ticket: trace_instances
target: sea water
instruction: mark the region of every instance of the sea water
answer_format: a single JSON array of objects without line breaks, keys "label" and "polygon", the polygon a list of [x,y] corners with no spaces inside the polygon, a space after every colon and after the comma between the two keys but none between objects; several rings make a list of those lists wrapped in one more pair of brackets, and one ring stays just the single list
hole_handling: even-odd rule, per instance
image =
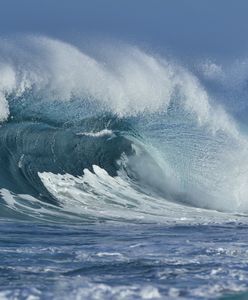
[{"label": "sea water", "polygon": [[241,65],[233,63],[231,67],[210,62],[201,62],[198,67],[186,67],[170,59],[146,52],[136,46],[124,45],[120,48],[107,45],[105,50],[95,55],[67,43],[45,37],[30,36],[16,39],[2,40],[0,48],[0,218],[0,299],[217,299],[244,299],[248,287],[247,272],[248,249],[247,245],[248,139],[244,115],[238,115],[232,107],[244,103],[244,96],[240,91],[239,102],[233,103],[228,95],[246,88],[246,78],[241,76],[233,82],[233,70],[243,75],[248,69],[246,61]]}]

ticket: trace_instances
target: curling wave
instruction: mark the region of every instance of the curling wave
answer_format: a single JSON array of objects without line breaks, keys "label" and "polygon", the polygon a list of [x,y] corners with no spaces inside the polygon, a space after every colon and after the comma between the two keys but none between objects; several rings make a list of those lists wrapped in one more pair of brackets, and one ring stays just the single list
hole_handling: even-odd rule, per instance
[{"label": "curling wave", "polygon": [[93,57],[68,44],[43,37],[28,37],[10,41],[2,40],[0,50],[0,160],[1,216],[9,217],[46,218],[55,221],[59,219],[86,220],[104,219],[143,220],[191,219],[193,215],[221,215],[204,209],[246,213],[248,209],[248,190],[247,186],[248,172],[248,142],[246,134],[240,131],[239,126],[226,111],[211,98],[196,76],[174,62],[143,52],[138,48],[125,45],[118,49],[108,47]]}]

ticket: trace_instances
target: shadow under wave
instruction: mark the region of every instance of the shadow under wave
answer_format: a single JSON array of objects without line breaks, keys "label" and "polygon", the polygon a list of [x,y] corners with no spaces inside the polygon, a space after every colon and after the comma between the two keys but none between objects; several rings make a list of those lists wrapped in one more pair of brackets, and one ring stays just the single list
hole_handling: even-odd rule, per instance
[{"label": "shadow under wave", "polygon": [[[53,124],[45,123],[40,120],[20,120],[22,121],[11,120],[0,127],[0,163],[1,167],[0,176],[0,187],[11,191],[17,194],[28,194],[49,203],[57,204],[56,200],[46,189],[39,178],[38,173],[49,172],[56,174],[70,174],[74,176],[82,176],[84,168],[93,171],[92,166],[97,165],[107,171],[109,175],[116,176],[119,166],[117,161],[124,152],[128,156],[133,154],[132,142],[122,134],[122,130],[130,129],[126,122],[118,120],[114,117],[105,116],[86,119],[75,125],[75,123]],[[108,126],[108,131],[101,134],[96,134],[106,128],[106,123]]]}]

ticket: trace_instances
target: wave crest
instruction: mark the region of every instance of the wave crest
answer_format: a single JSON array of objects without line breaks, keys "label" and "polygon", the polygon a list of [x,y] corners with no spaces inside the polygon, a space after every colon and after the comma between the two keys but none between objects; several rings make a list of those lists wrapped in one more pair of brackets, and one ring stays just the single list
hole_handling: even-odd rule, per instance
[{"label": "wave crest", "polygon": [[[143,113],[150,113],[166,111],[171,103],[176,101],[181,107],[194,116],[202,124],[207,124],[215,131],[220,129],[229,131],[237,134],[236,126],[229,116],[220,107],[212,106],[208,94],[193,74],[173,62],[146,53],[135,47],[123,45],[121,49],[113,49],[108,53],[111,58],[99,54],[97,58],[92,57],[73,46],[57,40],[53,40],[45,37],[27,37],[23,39],[14,41],[1,41],[0,54],[0,72],[2,80],[0,86],[1,103],[0,120],[6,120],[9,114],[9,105],[7,101],[10,96],[16,98],[24,100],[22,96],[26,96],[27,91],[31,91],[35,102],[40,101],[45,106],[54,101],[69,101],[73,99],[79,99],[83,102],[97,103],[98,110],[107,110],[121,117],[132,116]],[[29,103],[27,104],[34,106],[37,104]]]},{"label": "wave crest", "polygon": [[[62,183],[75,184],[80,176],[82,182],[89,178],[94,182],[87,197],[92,198],[91,193],[99,195],[98,187],[108,186],[107,182],[97,184],[95,180],[107,180],[112,183],[131,184],[126,191],[147,204],[147,213],[142,208],[142,215],[155,214],[151,204],[164,198],[165,204],[169,201],[203,208],[243,212],[248,210],[247,202],[248,192],[246,188],[247,174],[248,141],[245,133],[241,133],[237,124],[225,110],[212,99],[197,77],[181,66],[172,61],[144,52],[136,47],[125,45],[120,48],[106,47],[107,51],[99,53],[95,56],[66,43],[44,37],[28,37],[9,41],[2,40],[0,48],[0,122],[0,158],[2,169],[0,173],[0,185],[4,190],[1,197],[11,199],[12,195],[6,195],[6,189],[17,195],[26,195],[59,207]],[[124,195],[119,193],[116,186],[115,195],[117,203]],[[126,154],[127,158],[126,165],[118,163]],[[106,194],[100,193],[102,199],[111,193],[103,189]],[[126,179],[119,172],[121,168],[125,171]],[[86,197],[84,190],[78,194]],[[151,196],[149,206],[146,196]]]}]

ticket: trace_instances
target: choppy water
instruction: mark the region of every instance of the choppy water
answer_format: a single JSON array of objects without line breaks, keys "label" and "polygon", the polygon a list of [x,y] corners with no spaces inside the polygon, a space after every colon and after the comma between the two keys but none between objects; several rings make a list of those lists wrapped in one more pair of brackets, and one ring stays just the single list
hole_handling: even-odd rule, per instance
[{"label": "choppy water", "polygon": [[[5,299],[151,299],[161,298],[204,299],[226,297],[244,297],[248,288],[247,271],[247,215],[248,145],[245,96],[247,88],[246,78],[247,62],[227,66],[206,62],[187,69],[174,61],[149,54],[134,46],[124,45],[119,49],[108,46],[94,56],[63,42],[43,37],[27,37],[2,41],[0,48],[0,201],[1,261],[0,296]],[[234,80],[232,76],[237,73],[241,75]],[[230,98],[235,92],[238,98]]]},{"label": "choppy water", "polygon": [[159,298],[174,299],[206,299],[215,298],[219,295],[242,291],[247,289],[247,226],[232,222],[225,224],[188,225],[134,224],[121,224],[117,223],[78,225],[37,224],[26,222],[1,221],[1,277],[0,281],[1,289],[0,294],[3,299],[131,299],[155,299]]}]

